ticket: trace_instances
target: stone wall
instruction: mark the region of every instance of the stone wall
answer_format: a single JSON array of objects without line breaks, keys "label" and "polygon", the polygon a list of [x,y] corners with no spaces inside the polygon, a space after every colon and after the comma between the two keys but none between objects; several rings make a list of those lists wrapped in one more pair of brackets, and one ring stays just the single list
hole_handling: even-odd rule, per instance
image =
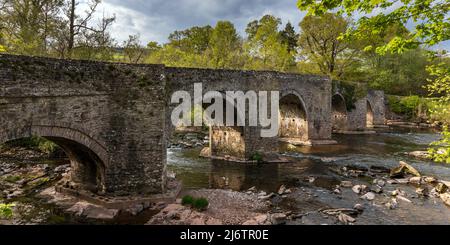
[{"label": "stone wall", "polygon": [[385,125],[386,117],[386,99],[384,91],[380,91],[370,90],[367,97],[367,100],[373,112],[373,122],[375,126],[380,125]]},{"label": "stone wall", "polygon": [[81,186],[92,189],[97,192],[115,195],[122,195],[135,193],[148,194],[165,192],[165,174],[166,156],[165,117],[166,101],[165,80],[161,78],[164,71],[163,65],[132,65],[82,61],[73,61],[5,55],[0,55],[0,143],[35,135],[49,138],[61,146],[70,158],[73,167],[72,180]]}]

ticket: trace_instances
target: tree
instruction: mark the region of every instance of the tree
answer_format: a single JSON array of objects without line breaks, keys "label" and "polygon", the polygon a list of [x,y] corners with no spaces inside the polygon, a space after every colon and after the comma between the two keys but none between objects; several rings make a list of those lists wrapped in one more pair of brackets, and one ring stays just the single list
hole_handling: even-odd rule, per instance
[{"label": "tree", "polygon": [[[103,17],[98,26],[93,26],[91,22],[98,6],[101,2],[101,0],[90,0],[87,2],[88,10],[86,10],[84,16],[79,15],[77,12],[80,2],[76,0],[68,0],[65,5],[63,13],[64,12],[66,19],[62,31],[61,35],[59,37],[63,39],[59,41],[59,47],[64,49],[59,52],[63,58],[67,57],[72,58],[74,55],[74,49],[82,49],[82,53],[88,46],[87,45],[104,45],[94,48],[105,49],[106,45],[110,45],[110,36],[107,32],[109,28],[115,20],[115,16],[109,17]],[[77,46],[78,44],[82,45]]]},{"label": "tree", "polygon": [[169,44],[176,48],[177,48],[185,52],[200,54],[204,52],[209,46],[209,41],[211,37],[212,30],[213,28],[209,25],[201,27],[196,26],[182,31],[175,31],[169,35]]},{"label": "tree", "polygon": [[138,35],[130,35],[128,39],[127,40],[123,42],[123,51],[127,62],[136,64],[142,62],[145,56],[148,49],[142,46],[140,40],[140,36]]},{"label": "tree", "polygon": [[59,8],[63,5],[63,0],[2,0],[0,3],[0,41],[7,47],[9,52],[21,54],[38,55],[46,54],[48,50],[48,42],[56,30],[57,23],[59,20]]},{"label": "tree", "polygon": [[343,18],[333,14],[327,13],[321,16],[306,16],[300,24],[301,31],[299,39],[300,54],[309,61],[317,64],[321,72],[326,75],[339,77],[342,76],[344,68],[353,60],[355,53],[355,49],[352,49],[350,43],[338,38],[344,33],[345,33],[349,25],[349,22]]},{"label": "tree", "polygon": [[284,71],[288,70],[293,66],[294,60],[293,55],[289,52],[287,44],[283,44],[281,35],[278,29],[281,24],[281,20],[280,19],[270,15],[266,15],[257,22],[251,22],[250,25],[257,28],[255,33],[251,33],[256,30],[250,30],[249,35],[250,39],[247,40],[246,47],[248,53],[249,59],[247,66],[250,69],[256,69],[273,70]]},{"label": "tree", "polygon": [[239,60],[239,53],[238,53],[241,48],[241,43],[240,38],[234,26],[231,22],[227,21],[219,21],[212,32],[210,41],[209,42],[209,51],[211,59],[211,67],[216,68],[238,68],[236,61]]},{"label": "tree", "polygon": [[290,52],[296,52],[298,46],[298,42],[299,36],[295,31],[294,26],[289,22],[288,22],[285,27],[284,30],[282,30],[280,34],[281,34],[282,43],[287,45],[289,53]]},{"label": "tree", "polygon": [[[341,14],[352,15],[356,13],[362,17],[357,22],[353,28],[349,29],[344,37],[348,37],[352,36],[357,38],[366,37],[365,30],[372,30],[372,34],[378,34],[390,27],[396,25],[405,25],[411,21],[415,24],[409,36],[395,36],[389,43],[376,47],[367,45],[366,50],[374,49],[380,54],[384,54],[389,51],[393,53],[402,53],[408,50],[414,49],[421,45],[429,47],[450,39],[450,17],[448,14],[450,10],[450,2],[443,0],[417,0],[399,1],[379,0],[375,1],[371,0],[325,0],[321,1],[305,0],[298,0],[297,6],[302,10],[308,10],[309,15],[321,15],[330,10],[336,10]],[[435,78],[430,81],[428,88],[431,94],[438,94],[440,97],[440,105],[444,110],[448,110],[446,104],[450,99],[450,67],[447,63],[441,62],[439,64],[429,66],[428,71]],[[445,143],[444,156],[449,155],[450,149],[448,145],[449,134],[444,130],[444,139],[441,143]],[[439,152],[435,152],[431,151],[432,157],[438,161],[442,161]],[[433,63],[438,54],[431,55]]]},{"label": "tree", "polygon": [[450,10],[450,2],[443,0],[410,0],[406,1],[376,0],[324,0],[320,1],[306,0],[298,0],[297,6],[302,10],[307,10],[309,15],[322,15],[329,11],[337,10],[338,14],[346,14],[350,16],[357,14],[361,16],[354,27],[348,30],[347,36],[365,37],[365,30],[372,30],[372,33],[376,34],[381,32],[387,28],[394,25],[406,25],[410,20],[417,24],[410,35],[406,37],[398,36],[392,39],[388,44],[373,48],[377,48],[378,52],[383,53],[387,51],[401,52],[410,49],[416,48],[421,44],[428,46],[432,46],[450,38],[450,18],[448,14]]}]

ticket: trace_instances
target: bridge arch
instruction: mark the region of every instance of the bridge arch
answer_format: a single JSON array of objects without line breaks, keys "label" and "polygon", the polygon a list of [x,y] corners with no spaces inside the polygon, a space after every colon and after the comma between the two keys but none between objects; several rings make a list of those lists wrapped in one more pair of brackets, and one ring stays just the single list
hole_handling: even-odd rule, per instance
[{"label": "bridge arch", "polygon": [[286,91],[281,94],[280,103],[279,119],[280,123],[279,137],[283,140],[305,142],[309,140],[309,133],[308,112],[306,108],[306,105],[301,95],[295,91]]},{"label": "bridge arch", "polygon": [[348,112],[345,99],[340,93],[336,93],[332,98],[332,125],[333,131],[344,131],[347,129],[348,113]]},{"label": "bridge arch", "polygon": [[105,147],[87,134],[80,130],[62,126],[34,125],[31,126],[19,127],[12,129],[4,129],[0,130],[0,143],[4,143],[10,141],[37,136],[41,137],[53,142],[63,149],[70,161],[71,165],[71,180],[77,187],[97,193],[105,193],[107,190],[105,178],[106,170],[109,165],[109,160],[107,151]]}]

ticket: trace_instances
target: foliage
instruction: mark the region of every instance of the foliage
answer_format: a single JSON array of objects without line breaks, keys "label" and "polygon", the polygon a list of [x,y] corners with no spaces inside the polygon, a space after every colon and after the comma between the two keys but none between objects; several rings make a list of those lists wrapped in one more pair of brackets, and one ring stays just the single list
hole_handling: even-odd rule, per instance
[{"label": "foliage", "polygon": [[283,39],[281,34],[278,30],[281,23],[280,19],[270,15],[265,15],[258,21],[251,22],[248,28],[249,32],[249,38],[245,44],[244,48],[248,55],[249,61],[248,59],[245,68],[253,70],[268,70],[287,71],[291,69],[291,67],[295,66],[294,57],[288,48],[288,44],[283,44]]},{"label": "foliage", "polygon": [[200,211],[204,211],[208,208],[209,204],[209,201],[205,198],[201,197],[202,198],[198,198],[194,199],[193,207],[198,210]]},{"label": "foliage", "polygon": [[281,43],[287,45],[289,53],[290,52],[296,52],[298,47],[298,42],[299,36],[296,32],[293,25],[289,22],[288,22],[285,27],[280,33],[281,37]]},{"label": "foliage", "polygon": [[43,138],[35,136],[33,136],[34,137],[20,139],[9,142],[8,141],[5,145],[8,147],[23,147],[36,149],[44,153],[50,154],[51,153],[55,152],[58,148],[58,146],[52,142]]},{"label": "foliage", "polygon": [[259,163],[263,162],[263,157],[261,153],[257,152],[253,154],[250,160],[253,161],[255,161]]},{"label": "foliage", "polygon": [[128,39],[123,43],[123,51],[126,63],[127,62],[136,64],[142,62],[146,54],[147,49],[141,46],[140,42],[140,38],[139,35],[130,35]]},{"label": "foliage", "polygon": [[435,161],[437,162],[450,164],[450,132],[447,127],[445,127],[442,133],[442,140],[439,141],[432,144],[430,149],[429,150],[430,157]]},{"label": "foliage", "polygon": [[187,195],[182,198],[182,205],[185,206],[190,206],[200,211],[203,211],[207,209],[209,205],[209,203],[207,199],[202,197],[200,198],[195,198],[189,195]]},{"label": "foliage", "polygon": [[450,18],[448,14],[450,10],[450,4],[448,1],[436,0],[412,0],[402,1],[380,0],[324,0],[320,1],[308,0],[298,0],[297,5],[300,10],[307,10],[310,15],[323,15],[328,11],[332,11],[336,10],[339,14],[345,14],[349,16],[357,14],[361,16],[354,27],[350,28],[345,35],[348,37],[352,36],[358,38],[366,36],[366,31],[370,29],[373,34],[378,34],[382,32],[387,28],[394,25],[405,25],[409,21],[413,21],[417,23],[409,36],[395,36],[385,45],[370,48],[376,48],[379,53],[385,53],[389,51],[400,53],[409,49],[417,48],[420,43],[432,46],[442,41],[450,39]]},{"label": "foliage", "polygon": [[21,181],[21,177],[19,176],[14,175],[10,175],[4,178],[6,179],[3,179],[7,182],[11,183],[15,183],[19,181],[20,179]]},{"label": "foliage", "polygon": [[0,54],[2,52],[6,52],[6,50],[4,46],[0,45]]},{"label": "foliage", "polygon": [[239,58],[241,46],[241,41],[236,29],[232,23],[228,21],[219,21],[213,31],[212,31],[207,55],[210,56],[210,67],[217,68],[238,68],[242,65],[239,63]]},{"label": "foliage", "polygon": [[[113,56],[111,47],[114,46],[114,41],[108,32],[109,28],[115,20],[115,17],[103,17],[98,24],[94,24],[93,18],[97,8],[101,1],[97,0],[80,1],[74,0],[2,0],[0,11],[0,29],[1,43],[10,53],[28,55],[52,56],[62,58],[73,58],[86,59],[109,60]],[[81,8],[85,10],[83,15],[79,14]]]},{"label": "foliage", "polygon": [[12,218],[13,214],[13,210],[12,208],[16,205],[12,204],[6,204],[0,203],[0,218],[7,219],[8,219]]},{"label": "foliage", "polygon": [[333,81],[333,94],[337,93],[337,92],[341,94],[344,98],[346,104],[346,108],[349,112],[350,111],[356,108],[355,105],[357,101],[363,98],[367,95],[367,86],[364,85],[357,82],[341,81]]},{"label": "foliage", "polygon": [[426,71],[426,67],[430,64],[424,50],[420,49],[411,50],[401,54],[387,54],[383,56],[375,55],[367,58],[370,63],[371,61],[370,69],[366,69],[366,81],[372,89],[383,90],[389,94],[408,96],[412,93],[423,96],[427,95],[427,91],[424,88],[429,77]]},{"label": "foliage", "polygon": [[427,110],[427,105],[428,105],[426,100],[417,96],[410,96],[406,97],[394,96],[390,95],[392,96],[388,96],[389,107],[394,113],[407,116],[410,119],[414,119],[418,117],[421,113],[422,111]]},{"label": "foliage", "polygon": [[190,196],[191,195],[187,195],[183,197],[182,200],[182,205],[185,206],[192,206],[194,203],[194,197]]},{"label": "foliage", "polygon": [[349,22],[343,18],[334,14],[325,14],[322,16],[306,16],[300,24],[301,31],[298,42],[300,49],[300,55],[304,58],[316,64],[319,68],[322,74],[332,76],[339,77],[343,74],[343,69],[352,61],[356,51],[350,47],[351,43],[344,40],[340,40],[339,38],[347,29],[349,25]]}]

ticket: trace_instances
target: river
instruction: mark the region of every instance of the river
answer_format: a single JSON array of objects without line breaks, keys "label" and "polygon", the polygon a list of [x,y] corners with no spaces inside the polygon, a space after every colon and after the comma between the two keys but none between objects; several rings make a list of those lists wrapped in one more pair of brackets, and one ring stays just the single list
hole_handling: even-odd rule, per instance
[{"label": "river", "polygon": [[[291,145],[282,145],[280,151],[292,162],[275,164],[243,164],[212,160],[199,157],[201,148],[168,148],[168,167],[183,184],[184,191],[203,189],[224,189],[244,192],[252,187],[268,193],[277,192],[282,184],[294,190],[289,198],[274,198],[272,207],[274,211],[292,212],[299,214],[301,218],[290,222],[289,224],[334,224],[321,214],[318,210],[329,208],[351,208],[357,203],[361,202],[351,190],[343,190],[341,195],[337,196],[332,190],[344,180],[350,180],[355,184],[371,185],[374,179],[366,177],[352,177],[339,175],[333,169],[348,167],[356,169],[369,169],[374,168],[391,169],[399,165],[399,161],[406,161],[424,175],[450,181],[450,165],[435,163],[410,157],[405,153],[421,150],[426,150],[430,143],[439,139],[439,134],[431,131],[421,131],[410,129],[389,129],[370,135],[335,135],[334,139],[340,143],[336,145],[309,147],[295,147]],[[385,194],[371,205],[366,205],[366,211],[358,219],[357,224],[450,224],[450,209],[435,199],[414,199],[412,204],[401,204],[397,210],[386,210],[382,204],[391,198]],[[57,209],[54,205],[46,204],[31,193],[13,200],[25,206],[23,217],[18,224],[65,224],[98,223],[75,218]],[[113,223],[120,224],[143,224],[155,213],[145,213],[134,217],[121,217]],[[415,193],[415,186],[403,186],[405,192]],[[385,193],[394,190],[397,186],[385,187]]]}]

